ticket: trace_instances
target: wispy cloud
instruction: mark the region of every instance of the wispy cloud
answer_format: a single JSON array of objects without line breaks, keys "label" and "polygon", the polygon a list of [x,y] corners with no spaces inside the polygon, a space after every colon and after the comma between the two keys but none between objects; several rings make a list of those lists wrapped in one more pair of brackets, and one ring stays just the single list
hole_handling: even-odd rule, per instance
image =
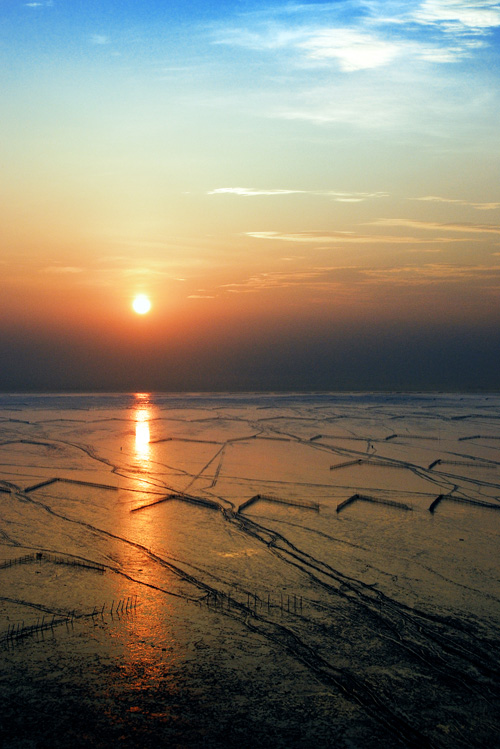
[{"label": "wispy cloud", "polygon": [[34,2],[24,3],[25,7],[35,8],[46,7],[53,7],[55,3],[51,0],[46,0],[43,2]]},{"label": "wispy cloud", "polygon": [[487,30],[500,26],[500,7],[497,0],[425,0],[413,14],[414,19],[419,23],[437,26],[448,33],[455,34],[483,33]]},{"label": "wispy cloud", "polygon": [[281,189],[260,189],[241,187],[225,187],[211,190],[206,194],[211,195],[233,195],[245,197],[266,196],[301,195],[324,196],[338,202],[360,202],[372,198],[379,198],[388,197],[388,193],[382,192],[367,193],[365,192],[346,192],[324,191],[299,190]]},{"label": "wispy cloud", "polygon": [[364,287],[382,287],[386,285],[393,287],[430,287],[442,284],[478,285],[486,289],[500,289],[500,266],[460,265],[431,263],[422,265],[393,266],[382,268],[339,267],[335,266],[318,267],[292,272],[275,272],[255,274],[243,281],[222,285],[221,289],[230,293],[255,293],[294,287],[316,292],[322,291],[328,293]]},{"label": "wispy cloud", "polygon": [[[334,285],[340,285],[341,281],[335,277],[337,273],[345,278],[347,268],[331,267],[321,267],[291,272],[272,272],[256,274],[241,282],[229,283],[222,285],[222,289],[231,293],[252,293],[273,289],[294,287],[299,285],[303,288],[308,287],[324,287],[326,283],[330,289]],[[352,271],[355,276],[360,272],[355,267]]]},{"label": "wispy cloud", "polygon": [[57,264],[56,260],[52,265],[39,268],[41,273],[69,278],[73,276],[78,283],[107,285],[117,282],[117,279],[126,279],[127,283],[131,280],[154,283],[166,281],[185,282],[184,278],[177,272],[179,263],[173,264],[166,261],[157,261],[143,258],[142,263],[126,256],[110,256],[99,258],[92,258],[83,266]]},{"label": "wispy cloud", "polygon": [[49,266],[43,269],[43,272],[55,274],[68,275],[72,275],[81,273],[85,270],[81,267],[73,266],[59,266]]},{"label": "wispy cloud", "polygon": [[402,45],[396,42],[379,38],[371,34],[347,28],[329,28],[312,32],[306,39],[298,44],[297,48],[304,51],[308,59],[320,61],[335,60],[342,71],[349,72],[384,66],[397,58],[402,52]]},{"label": "wispy cloud", "polygon": [[297,194],[303,194],[306,192],[299,190],[277,189],[261,190],[252,188],[238,187],[226,187],[222,188],[217,188],[212,190],[207,193],[209,195],[217,195],[228,194],[247,197],[252,196],[269,196]]},{"label": "wispy cloud", "polygon": [[413,4],[395,3],[382,4],[365,0],[355,0],[346,3],[302,4],[289,4],[265,8],[258,12],[240,14],[236,23],[218,31],[215,43],[244,47],[258,51],[293,51],[305,60],[323,64],[331,61],[342,71],[348,73],[382,67],[403,59],[420,59],[437,64],[457,62],[486,44],[486,39],[500,24],[500,6],[496,0],[424,0],[415,10]]},{"label": "wispy cloud", "polygon": [[[253,76],[243,95],[235,91],[232,101],[250,115],[282,120],[309,122],[321,126],[349,125],[362,130],[392,132],[400,143],[406,137],[425,133],[430,146],[456,141],[459,149],[467,140],[476,148],[487,148],[496,135],[498,95],[494,86],[485,87],[480,67],[487,62],[491,70],[497,61],[490,59],[500,5],[483,0],[445,0],[432,2],[392,0],[343,0],[342,2],[270,4],[252,12],[235,11],[232,18],[211,28],[212,42],[217,45],[246,50],[247,54],[237,53],[237,57],[245,60],[248,71],[256,71],[261,84],[258,89]],[[480,141],[471,134],[478,125],[484,134]],[[482,63],[476,67],[469,64],[473,57]],[[467,107],[464,107],[464,84],[467,88]],[[462,75],[464,65],[468,65],[467,78]],[[469,15],[471,8],[478,12]]]},{"label": "wispy cloud", "polygon": [[103,46],[108,44],[110,43],[110,39],[107,35],[101,34],[93,34],[90,38],[90,40],[91,44],[99,46]]},{"label": "wispy cloud", "polygon": [[396,267],[384,269],[370,269],[363,272],[365,284],[377,286],[381,284],[389,284],[393,286],[410,287],[425,287],[430,288],[441,285],[449,286],[456,285],[466,288],[481,288],[485,291],[490,290],[498,291],[500,287],[500,266],[460,266],[449,264],[428,264],[421,266]]},{"label": "wispy cloud", "polygon": [[266,27],[261,25],[254,29],[244,28],[227,29],[217,37],[216,43],[247,48],[256,51],[295,52],[299,59],[322,65],[328,62],[335,62],[341,71],[350,72],[384,66],[403,53],[405,45],[401,42],[381,37],[366,30],[334,25],[322,27],[299,26],[283,26],[278,23],[273,23]]},{"label": "wispy cloud", "polygon": [[[272,231],[264,231],[262,232],[247,232],[246,235],[257,239],[301,243],[356,244],[381,244],[385,245],[394,244],[402,245],[409,244],[434,244],[437,242],[444,243],[458,241],[463,241],[452,238],[448,238],[442,237],[430,239],[424,239],[412,236],[380,235],[361,234],[349,231],[341,232],[303,232],[286,234]],[[399,224],[386,224],[389,225],[401,225]]]},{"label": "wispy cloud", "polygon": [[445,203],[456,204],[471,207],[478,210],[492,210],[500,208],[500,202],[473,202],[460,199],[453,199],[436,196],[422,196],[424,197],[413,198],[412,200],[428,202]]},{"label": "wispy cloud", "polygon": [[370,224],[373,225],[388,227],[401,227],[444,232],[460,232],[472,234],[476,233],[480,234],[484,233],[489,234],[500,234],[500,225],[486,224],[460,223],[444,223],[420,221],[406,218],[380,218]]}]

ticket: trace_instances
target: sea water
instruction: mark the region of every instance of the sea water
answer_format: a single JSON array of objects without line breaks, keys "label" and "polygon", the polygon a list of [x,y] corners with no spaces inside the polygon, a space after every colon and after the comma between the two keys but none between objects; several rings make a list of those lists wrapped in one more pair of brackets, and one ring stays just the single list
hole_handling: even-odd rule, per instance
[{"label": "sea water", "polygon": [[500,613],[499,552],[500,518],[500,396],[493,394],[230,394],[0,394],[0,552],[1,738],[6,746],[147,746],[169,741],[180,746],[457,746],[492,746],[498,733]]}]

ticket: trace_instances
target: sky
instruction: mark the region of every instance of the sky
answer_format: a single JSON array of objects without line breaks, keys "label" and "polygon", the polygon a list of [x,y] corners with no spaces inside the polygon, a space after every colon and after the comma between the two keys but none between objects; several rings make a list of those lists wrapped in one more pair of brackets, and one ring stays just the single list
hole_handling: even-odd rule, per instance
[{"label": "sky", "polygon": [[[333,2],[116,0],[0,0],[0,165],[0,390],[36,390],[500,390],[500,2],[489,0],[337,0]],[[131,302],[139,292],[151,298],[151,312],[135,314]]]}]

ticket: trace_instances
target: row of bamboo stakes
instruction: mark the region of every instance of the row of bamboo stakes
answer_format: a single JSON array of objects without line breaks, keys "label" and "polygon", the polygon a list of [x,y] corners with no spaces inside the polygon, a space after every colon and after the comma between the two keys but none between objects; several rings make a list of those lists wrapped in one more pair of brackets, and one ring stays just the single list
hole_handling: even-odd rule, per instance
[{"label": "row of bamboo stakes", "polygon": [[232,596],[223,592],[214,591],[208,593],[204,598],[206,605],[210,607],[223,609],[240,608],[244,607],[250,611],[256,613],[258,609],[263,610],[265,607],[269,613],[272,607],[278,609],[282,612],[293,613],[302,613],[303,605],[303,597],[295,594],[286,594],[280,593],[280,598],[273,599],[269,593],[263,598],[254,593],[247,592],[246,606]]},{"label": "row of bamboo stakes", "polygon": [[18,565],[47,561],[51,563],[83,568],[103,573],[105,572],[105,566],[99,563],[71,557],[64,557],[44,552],[38,552],[7,560],[0,563],[0,569],[3,569]]},{"label": "row of bamboo stakes", "polygon": [[138,596],[134,595],[117,601],[112,601],[111,606],[105,603],[101,608],[95,607],[92,612],[81,614],[77,614],[73,611],[66,615],[58,616],[55,614],[43,615],[41,621],[39,617],[36,623],[32,624],[25,624],[24,620],[8,626],[7,632],[0,636],[0,643],[9,644],[16,642],[25,637],[36,635],[48,630],[52,630],[56,627],[64,624],[73,626],[74,620],[93,619],[99,615],[102,619],[107,609],[111,617],[136,612]]}]

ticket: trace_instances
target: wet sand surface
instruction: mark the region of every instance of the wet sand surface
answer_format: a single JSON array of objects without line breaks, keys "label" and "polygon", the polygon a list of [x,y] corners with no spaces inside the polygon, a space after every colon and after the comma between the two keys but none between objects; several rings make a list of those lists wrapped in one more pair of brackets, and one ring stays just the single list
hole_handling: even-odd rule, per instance
[{"label": "wet sand surface", "polygon": [[289,395],[138,395],[0,396],[0,743],[7,748],[96,746],[252,747],[480,747],[497,745],[500,728],[500,457],[500,395],[287,394]]}]

